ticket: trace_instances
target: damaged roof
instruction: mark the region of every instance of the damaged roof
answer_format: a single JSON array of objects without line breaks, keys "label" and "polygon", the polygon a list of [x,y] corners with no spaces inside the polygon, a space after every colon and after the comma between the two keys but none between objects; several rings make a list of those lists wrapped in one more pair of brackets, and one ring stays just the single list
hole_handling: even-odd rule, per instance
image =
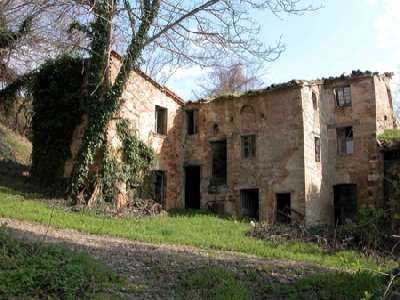
[{"label": "damaged roof", "polygon": [[378,73],[380,72],[363,71],[357,70],[352,72],[349,74],[343,74],[339,76],[333,77],[323,78],[315,80],[293,80],[286,82],[277,84],[273,84],[265,88],[253,90],[246,91],[246,92],[231,93],[222,95],[215,97],[208,97],[199,99],[198,102],[203,103],[219,100],[237,98],[244,96],[250,96],[259,95],[267,92],[284,89],[288,89],[302,87],[308,85],[319,85],[330,84],[335,82],[378,76],[386,77],[390,79],[395,75],[391,72]]}]

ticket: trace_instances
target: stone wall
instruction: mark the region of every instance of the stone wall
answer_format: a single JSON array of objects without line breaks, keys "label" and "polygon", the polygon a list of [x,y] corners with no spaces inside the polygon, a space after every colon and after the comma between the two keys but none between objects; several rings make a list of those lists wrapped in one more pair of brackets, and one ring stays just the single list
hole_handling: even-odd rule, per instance
[{"label": "stone wall", "polygon": [[[241,190],[257,189],[259,196],[259,220],[274,222],[277,210],[277,193],[290,193],[292,213],[307,224],[330,223],[334,222],[334,186],[344,184],[355,184],[357,188],[357,206],[367,205],[379,207],[383,205],[384,185],[384,166],[383,155],[377,143],[377,135],[385,129],[393,127],[395,123],[389,86],[390,74],[358,74],[316,81],[295,81],[239,96],[224,96],[211,100],[185,103],[170,91],[162,87],[140,72],[132,72],[122,97],[124,101],[119,116],[128,119],[131,129],[136,131],[139,137],[154,148],[157,156],[153,169],[165,171],[167,176],[166,208],[185,207],[185,166],[200,166],[200,191],[201,207],[206,209],[210,203],[219,203],[227,215],[241,216]],[[227,140],[227,182],[216,187],[212,185],[212,158],[210,142]],[[337,148],[337,129],[352,125],[354,150],[353,154],[339,155]],[[155,133],[155,105],[168,109],[167,135],[160,135]],[[241,142],[242,135],[256,135],[256,157],[248,159],[243,158]],[[334,89],[349,85],[351,89],[351,106],[337,107]],[[187,125],[186,111],[198,110],[198,133],[187,135]],[[84,123],[76,131],[71,150],[77,151],[84,128]],[[121,58],[113,55],[112,78],[116,74]],[[320,138],[320,161],[316,160],[315,138]],[[66,175],[70,174],[72,162],[66,162]],[[113,123],[109,127],[112,135]]]},{"label": "stone wall", "polygon": [[[113,120],[109,126],[108,139],[114,147],[118,147],[119,142],[115,130],[115,123],[118,118],[123,118],[129,120],[130,129],[136,132],[139,138],[154,149],[156,157],[152,170],[157,170],[164,171],[166,175],[165,209],[182,206],[183,167],[182,146],[183,142],[182,137],[182,125],[183,121],[182,112],[183,101],[170,91],[160,86],[145,75],[139,72],[132,72],[128,80],[123,93],[122,98],[123,103],[118,116]],[[75,130],[71,150],[73,158],[67,161],[65,165],[65,177],[69,177],[72,171],[73,162],[79,149],[85,128],[86,120],[84,120],[80,126]],[[167,135],[162,135],[155,133],[155,107],[156,105],[166,108],[168,112],[167,121]],[[114,81],[121,63],[121,59],[118,55],[114,54],[111,59],[111,79]]]},{"label": "stone wall", "polygon": [[[184,165],[201,165],[201,206],[206,207],[208,202],[217,200],[224,203],[225,213],[240,216],[240,189],[259,189],[261,220],[273,220],[276,214],[276,193],[291,193],[292,209],[305,216],[306,224],[329,223],[334,222],[334,186],[344,184],[355,184],[357,188],[357,205],[381,206],[383,202],[383,157],[377,144],[377,133],[384,129],[393,127],[393,113],[386,75],[369,75],[353,76],[310,82],[303,82],[295,87],[288,86],[237,97],[222,97],[209,101],[186,104],[185,110],[199,110],[199,133],[195,135],[185,135]],[[227,185],[218,187],[218,194],[209,193],[211,170],[211,159],[210,142],[227,139],[228,154],[227,167],[228,172]],[[354,153],[347,155],[339,155],[337,149],[337,128],[353,126]],[[241,158],[241,144],[240,135],[257,134],[257,154],[255,159],[248,160]],[[351,106],[337,107],[334,88],[350,85],[352,102]],[[315,137],[320,138],[320,162],[316,161],[315,152]]]},{"label": "stone wall", "polygon": [[[275,217],[276,204],[275,193],[291,193],[292,208],[301,214],[305,214],[304,199],[304,179],[303,122],[301,91],[298,87],[291,89],[280,89],[264,93],[239,97],[222,97],[206,103],[192,103],[185,106],[186,110],[199,109],[199,133],[195,135],[185,135],[185,154],[184,161],[185,165],[201,165],[201,201],[202,207],[207,207],[207,203],[215,200],[224,202],[225,212],[232,215],[240,216],[240,189],[259,189],[260,220],[271,220]],[[219,186],[217,194],[209,193],[209,189],[211,173],[211,152],[209,142],[223,140],[227,140],[227,185]],[[241,155],[241,135],[256,134],[256,157],[252,159],[243,159]]]}]

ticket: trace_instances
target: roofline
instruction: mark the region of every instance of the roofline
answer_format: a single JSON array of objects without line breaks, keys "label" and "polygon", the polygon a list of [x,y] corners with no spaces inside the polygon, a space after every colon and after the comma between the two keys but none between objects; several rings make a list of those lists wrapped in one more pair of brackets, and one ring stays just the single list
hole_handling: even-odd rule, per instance
[{"label": "roofline", "polygon": [[[134,72],[141,76],[144,79],[149,82],[155,87],[163,93],[170,97],[171,98],[180,105],[184,105],[185,101],[175,93],[171,90],[165,86],[163,86],[142,71],[138,69],[134,69]],[[123,61],[123,57],[117,52],[114,50],[111,51],[111,56],[115,57],[116,58],[121,62]]]},{"label": "roofline", "polygon": [[324,78],[315,80],[293,80],[286,82],[277,84],[273,84],[265,88],[260,89],[250,90],[246,92],[235,94],[229,94],[218,96],[214,98],[200,98],[195,102],[203,103],[212,102],[210,101],[219,100],[233,98],[238,98],[244,96],[251,96],[258,95],[274,91],[288,89],[301,88],[305,86],[320,85],[326,85],[346,80],[353,80],[365,78],[372,78],[375,76],[379,76],[391,79],[395,74],[392,72],[385,72],[383,73],[366,71],[364,72],[359,70],[353,71],[348,75],[342,74],[341,76]]}]

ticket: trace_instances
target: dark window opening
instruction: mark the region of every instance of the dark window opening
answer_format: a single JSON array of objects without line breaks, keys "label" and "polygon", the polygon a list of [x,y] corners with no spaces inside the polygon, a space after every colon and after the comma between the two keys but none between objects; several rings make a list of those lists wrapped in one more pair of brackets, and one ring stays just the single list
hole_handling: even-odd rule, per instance
[{"label": "dark window opening", "polygon": [[259,219],[259,193],[258,189],[245,189],[240,191],[241,203],[241,216],[243,217],[260,220]]},{"label": "dark window opening", "polygon": [[194,111],[186,111],[187,129],[187,134],[189,135],[193,135],[198,133],[198,111],[196,110],[192,110]]},{"label": "dark window opening", "polygon": [[277,201],[276,209],[277,207],[276,216],[276,222],[279,223],[286,224],[290,224],[291,220],[291,194],[289,193],[280,193],[276,194],[276,203]]},{"label": "dark window opening", "polygon": [[164,135],[168,134],[167,133],[167,109],[163,107],[156,105],[155,108],[155,129],[156,133]]},{"label": "dark window opening", "polygon": [[224,141],[212,142],[211,141],[212,163],[212,173],[211,184],[220,185],[226,184],[227,180],[227,145],[226,140],[222,140]]},{"label": "dark window opening", "polygon": [[356,215],[357,211],[357,197],[356,199],[357,191],[357,186],[354,184],[345,184],[341,185],[334,186],[334,202],[335,220],[335,224],[339,225],[343,225],[346,219],[352,219]]},{"label": "dark window opening", "polygon": [[254,158],[256,155],[256,136],[254,135],[249,135],[247,136],[242,136],[241,139],[242,158],[247,159]]},{"label": "dark window opening", "polygon": [[316,110],[314,111],[318,110],[318,100],[317,96],[313,91],[312,96],[313,109]]},{"label": "dark window opening", "polygon": [[346,127],[342,128],[337,128],[337,148],[338,154],[343,155],[352,154],[354,150],[353,137],[353,128],[351,127]]},{"label": "dark window opening", "polygon": [[351,90],[350,86],[346,86],[348,87],[344,87],[336,88],[335,91],[336,101],[336,105],[339,107],[347,106],[351,106],[352,101],[351,96]]},{"label": "dark window opening", "polygon": [[185,208],[190,209],[200,209],[200,198],[200,186],[201,174],[201,170],[200,166],[187,166],[189,167],[185,167]]},{"label": "dark window opening", "polygon": [[315,162],[320,162],[321,160],[321,146],[320,139],[319,137],[315,137],[314,139],[315,149]]}]

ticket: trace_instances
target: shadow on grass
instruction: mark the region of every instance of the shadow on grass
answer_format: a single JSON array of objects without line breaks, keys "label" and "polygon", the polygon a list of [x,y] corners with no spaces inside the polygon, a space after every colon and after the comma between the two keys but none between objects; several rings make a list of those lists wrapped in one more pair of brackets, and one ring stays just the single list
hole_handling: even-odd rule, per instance
[{"label": "shadow on grass", "polygon": [[6,192],[13,195],[26,196],[32,196],[32,198],[36,198],[36,197],[44,199],[61,198],[65,195],[63,193],[50,188],[39,187],[29,175],[29,171],[30,167],[13,161],[7,160],[0,160],[0,192]]}]

